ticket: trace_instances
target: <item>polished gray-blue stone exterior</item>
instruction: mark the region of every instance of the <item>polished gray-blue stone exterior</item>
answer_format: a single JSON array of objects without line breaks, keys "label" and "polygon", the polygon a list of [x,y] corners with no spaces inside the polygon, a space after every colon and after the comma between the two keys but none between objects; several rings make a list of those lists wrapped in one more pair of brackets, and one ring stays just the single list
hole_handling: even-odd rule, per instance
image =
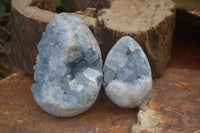
[{"label": "polished gray-blue stone exterior", "polygon": [[83,112],[90,108],[95,102],[100,90],[102,82],[102,59],[100,49],[98,44],[96,40],[91,32],[85,23],[78,17],[74,15],[65,13],[62,13],[55,16],[52,20],[47,26],[45,32],[43,33],[42,38],[38,45],[38,50],[39,52],[36,59],[36,64],[34,67],[34,80],[37,82],[32,85],[31,89],[35,100],[41,108],[50,114],[57,116],[64,117],[74,116]]},{"label": "polished gray-blue stone exterior", "polygon": [[104,81],[103,85],[104,85],[107,96],[117,105],[121,107],[130,108],[136,107],[142,103],[148,95],[151,90],[152,86],[152,79],[150,66],[147,58],[145,54],[137,42],[132,38],[128,36],[124,36],[115,44],[108,54],[105,62],[103,71],[104,73]]}]

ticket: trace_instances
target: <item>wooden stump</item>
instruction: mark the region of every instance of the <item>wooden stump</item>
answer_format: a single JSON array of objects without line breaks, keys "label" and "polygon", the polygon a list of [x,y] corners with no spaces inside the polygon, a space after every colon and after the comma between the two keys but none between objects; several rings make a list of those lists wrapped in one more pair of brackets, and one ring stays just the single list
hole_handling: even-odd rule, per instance
[{"label": "wooden stump", "polygon": [[[154,78],[161,76],[166,68],[169,60],[171,51],[172,37],[175,25],[175,7],[174,3],[170,0],[154,0],[150,1],[146,0],[142,1],[138,0],[102,0],[104,1],[97,0],[93,1],[89,0],[84,1],[80,1],[80,5],[76,1],[68,0],[73,4],[72,6],[77,10],[83,10],[76,12],[80,14],[78,14],[89,27],[95,36],[99,43],[102,51],[103,58],[104,60],[108,52],[111,48],[116,42],[119,38],[125,35],[129,35],[136,39],[146,53],[149,60]],[[13,23],[12,32],[12,51],[11,58],[14,64],[23,70],[30,74],[33,74],[33,66],[35,63],[35,58],[37,54],[37,50],[36,46],[41,38],[42,33],[45,29],[46,25],[53,17],[57,13],[51,12],[55,10],[55,5],[54,0],[44,1],[46,0],[12,0],[12,19]],[[92,17],[86,16],[84,10],[86,9],[87,14],[91,11],[95,11],[97,13],[92,12]],[[52,6],[45,6],[44,2],[48,4],[45,5],[50,5]],[[92,10],[96,7],[96,11]],[[36,7],[37,6],[38,4],[40,8]],[[32,5],[37,5],[35,6],[30,6]]]},{"label": "wooden stump", "polygon": [[125,35],[129,35],[136,39],[143,49],[147,56],[149,60],[151,66],[153,77],[160,77],[163,73],[167,66],[168,62],[170,58],[172,39],[172,37],[175,25],[175,7],[173,3],[169,0],[155,0],[151,1],[147,0],[112,0],[110,9],[103,9],[99,19],[103,21],[103,25],[101,31],[103,46],[104,47],[103,52],[107,53],[116,41],[121,37]]}]

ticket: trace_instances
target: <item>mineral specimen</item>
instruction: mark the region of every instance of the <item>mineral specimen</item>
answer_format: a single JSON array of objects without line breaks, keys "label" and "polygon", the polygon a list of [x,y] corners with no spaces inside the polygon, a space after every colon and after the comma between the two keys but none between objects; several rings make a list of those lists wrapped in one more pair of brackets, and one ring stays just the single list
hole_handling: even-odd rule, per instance
[{"label": "mineral specimen", "polygon": [[124,36],[126,37],[123,37],[116,43],[108,54],[105,62],[103,71],[104,73],[104,85],[107,96],[116,104],[121,107],[130,108],[136,107],[142,103],[148,95],[152,87],[152,80],[151,71],[149,63],[145,54],[141,48],[135,40],[128,36]]},{"label": "mineral specimen", "polygon": [[37,56],[36,63],[34,67],[34,79],[36,83],[32,85],[31,89],[35,100],[41,108],[50,114],[57,116],[64,117],[74,116],[83,112],[90,108],[96,100],[102,83],[102,59],[100,49],[96,40],[91,32],[87,26],[83,23],[81,19],[74,15],[65,13],[60,14],[55,16],[51,22],[47,26],[45,31],[42,36],[42,38],[38,45],[38,50],[39,52]]}]

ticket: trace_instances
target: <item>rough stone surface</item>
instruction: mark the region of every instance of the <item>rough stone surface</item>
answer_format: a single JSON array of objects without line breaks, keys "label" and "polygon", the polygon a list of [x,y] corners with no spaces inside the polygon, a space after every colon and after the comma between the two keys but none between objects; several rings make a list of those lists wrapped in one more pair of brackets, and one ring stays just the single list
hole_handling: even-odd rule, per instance
[{"label": "rough stone surface", "polygon": [[106,93],[108,96],[113,102],[119,106],[124,107],[129,107],[129,108],[138,106],[142,103],[149,93],[152,87],[152,79],[150,66],[148,62],[147,58],[145,54],[137,42],[130,37],[129,36],[125,36],[120,39],[113,47],[110,52],[109,52],[105,62],[104,69],[104,85]]},{"label": "rough stone surface", "polygon": [[85,111],[92,106],[96,99],[98,95],[101,86],[102,80],[102,59],[100,49],[96,40],[92,34],[87,26],[83,23],[81,19],[74,15],[64,13],[56,15],[53,19],[47,26],[46,30],[43,34],[42,38],[38,45],[39,54],[37,55],[36,64],[34,67],[34,80],[37,82],[31,86],[35,101],[39,104],[42,109],[51,114],[56,116],[60,116],[64,117],[73,116]]}]

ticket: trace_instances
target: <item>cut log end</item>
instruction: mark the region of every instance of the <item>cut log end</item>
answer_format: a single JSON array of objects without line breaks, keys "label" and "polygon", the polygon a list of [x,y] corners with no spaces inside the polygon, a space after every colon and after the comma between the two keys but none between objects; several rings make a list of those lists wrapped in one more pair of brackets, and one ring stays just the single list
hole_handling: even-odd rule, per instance
[{"label": "cut log end", "polygon": [[[100,16],[103,20],[103,27],[102,33],[103,37],[101,37],[103,40],[103,52],[108,54],[108,52],[116,41],[121,37],[125,35],[129,35],[136,39],[146,53],[151,65],[153,77],[155,78],[161,76],[166,68],[170,57],[173,32],[175,27],[175,4],[171,1],[161,1],[157,0],[151,1],[146,0],[146,1],[115,0],[111,2],[111,9],[103,9],[98,12],[102,12]],[[106,56],[106,54],[103,54],[104,59]]]}]

